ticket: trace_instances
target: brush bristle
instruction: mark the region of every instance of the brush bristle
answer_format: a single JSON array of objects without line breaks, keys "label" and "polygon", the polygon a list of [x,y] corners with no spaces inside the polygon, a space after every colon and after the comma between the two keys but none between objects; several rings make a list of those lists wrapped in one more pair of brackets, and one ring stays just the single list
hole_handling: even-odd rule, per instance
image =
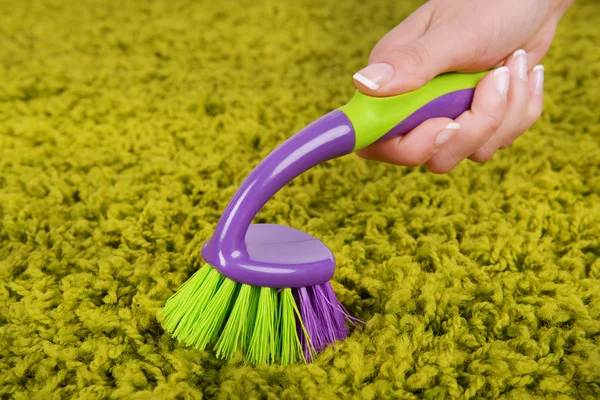
[{"label": "brush bristle", "polygon": [[217,357],[231,359],[239,350],[249,363],[258,364],[281,362],[284,366],[301,360],[309,362],[321,351],[337,340],[343,340],[348,334],[345,318],[350,318],[337,299],[329,283],[306,288],[292,289],[279,289],[252,286],[235,282],[225,277],[208,264],[198,271],[168,300],[160,313],[165,329],[181,342],[201,350],[213,345]]}]

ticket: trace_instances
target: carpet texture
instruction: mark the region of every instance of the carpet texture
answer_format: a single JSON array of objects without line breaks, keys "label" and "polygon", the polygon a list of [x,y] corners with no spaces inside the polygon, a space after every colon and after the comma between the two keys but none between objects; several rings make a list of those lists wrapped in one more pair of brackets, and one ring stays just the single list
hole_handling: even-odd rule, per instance
[{"label": "carpet texture", "polygon": [[311,365],[248,367],[239,358],[225,363],[211,353],[185,348],[165,333],[155,317],[165,301],[201,264],[199,248],[210,235],[224,207],[247,173],[280,142],[319,116],[345,103],[354,91],[350,76],[363,66],[374,43],[420,4],[418,0],[329,1],[120,1],[0,0],[0,397],[8,399],[249,399],[526,398],[589,399],[600,397],[600,7],[597,0],[579,0],[564,19],[546,61],[547,94],[544,117],[523,138],[485,164],[465,162],[449,175],[434,175],[421,168],[397,168],[348,156],[314,168],[281,191],[261,212],[256,221],[286,224],[321,238],[335,253],[339,265],[332,284],[346,309],[371,325],[353,330],[348,340],[326,351]]}]

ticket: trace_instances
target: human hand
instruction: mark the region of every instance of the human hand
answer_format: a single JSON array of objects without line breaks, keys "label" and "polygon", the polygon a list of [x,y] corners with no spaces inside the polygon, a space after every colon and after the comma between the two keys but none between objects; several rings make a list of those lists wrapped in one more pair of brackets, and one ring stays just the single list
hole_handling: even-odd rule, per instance
[{"label": "human hand", "polygon": [[539,63],[550,47],[558,22],[575,0],[430,0],[387,34],[378,42],[371,53],[368,66],[354,75],[356,87],[364,93],[373,96],[390,96],[408,92],[422,87],[437,75],[447,72],[479,72],[496,67],[482,79],[475,91],[472,108],[453,121],[446,118],[429,119],[404,136],[376,143],[358,152],[360,157],[406,166],[424,165],[433,173],[448,173],[466,158],[479,162],[488,161],[499,148],[507,147],[532,126],[542,113],[543,97],[544,69]]}]

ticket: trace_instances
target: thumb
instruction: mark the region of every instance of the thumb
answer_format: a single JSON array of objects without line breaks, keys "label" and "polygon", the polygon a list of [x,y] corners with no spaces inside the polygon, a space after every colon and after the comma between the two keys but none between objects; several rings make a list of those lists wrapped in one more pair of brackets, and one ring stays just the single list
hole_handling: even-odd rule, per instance
[{"label": "thumb", "polygon": [[[353,76],[355,84],[360,91],[368,95],[381,97],[395,95],[415,90],[423,86],[436,76],[442,73],[450,71],[456,62],[460,50],[457,43],[451,39],[452,35],[447,27],[428,28],[419,36],[406,41],[406,37],[399,35],[401,31],[410,30],[411,26],[402,27],[403,29],[391,32],[380,40],[371,53],[368,66],[364,68]],[[402,23],[399,27],[406,23],[408,25],[422,26],[423,22],[412,18]]]}]

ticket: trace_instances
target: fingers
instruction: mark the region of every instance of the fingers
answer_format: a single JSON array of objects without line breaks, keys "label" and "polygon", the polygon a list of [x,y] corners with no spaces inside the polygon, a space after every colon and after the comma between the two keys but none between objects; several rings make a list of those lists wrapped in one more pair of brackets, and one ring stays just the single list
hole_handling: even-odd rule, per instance
[{"label": "fingers", "polygon": [[508,67],[503,67],[487,74],[481,81],[475,91],[471,110],[464,113],[455,121],[445,118],[429,119],[403,137],[397,138],[374,144],[356,153],[361,157],[399,165],[410,166],[425,165],[432,171],[438,173],[448,172],[486,143],[498,128],[503,120],[507,107],[507,99],[510,82],[510,75]]},{"label": "fingers", "polygon": [[369,59],[369,65],[358,72],[353,76],[355,84],[360,91],[368,95],[383,97],[411,91],[423,86],[434,77],[449,70],[460,49],[465,47],[457,40],[447,40],[448,35],[456,36],[451,27],[445,26],[431,29],[430,25],[433,15],[433,5],[427,3],[382,38],[374,48]]},{"label": "fingers", "polygon": [[448,173],[462,161],[473,154],[491,138],[501,125],[508,108],[508,94],[510,86],[511,76],[509,68],[505,66],[489,73],[484,77],[476,88],[471,109],[457,118],[456,122],[460,124],[460,129],[450,141],[439,148],[429,161],[425,164],[428,169],[435,173]]},{"label": "fingers", "polygon": [[543,65],[538,65],[528,74],[529,80],[530,99],[524,111],[523,121],[530,121],[524,125],[525,127],[508,134],[507,138],[499,148],[505,148],[509,146],[538,120],[542,114],[543,108],[544,86],[545,71]]},{"label": "fingers", "polygon": [[488,141],[480,148],[475,151],[469,158],[474,161],[481,162],[489,160],[493,155],[509,138],[514,132],[522,132],[529,128],[531,122],[529,118],[523,118],[530,99],[530,94],[528,72],[528,64],[527,55],[524,50],[518,50],[506,61],[505,66],[510,69],[511,81],[509,86],[508,99],[508,105],[506,115],[498,129]]},{"label": "fingers", "polygon": [[399,44],[408,43],[416,39],[425,33],[429,26],[432,18],[432,11],[430,5],[425,4],[412,13],[403,21],[382,37],[372,50],[369,59],[369,63],[376,63],[381,54],[385,54]]},{"label": "fingers", "polygon": [[401,138],[396,138],[375,144],[358,152],[359,157],[405,166],[424,165],[434,173],[448,173],[466,158],[481,162],[489,160],[498,149],[509,145],[538,119],[542,112],[543,102],[544,69],[540,64],[530,71],[524,70],[527,78],[523,79],[523,61],[518,58],[523,57],[523,52],[516,52],[506,65],[490,73],[481,81],[476,90],[471,110],[464,113],[454,121],[446,118],[432,119],[428,120]]},{"label": "fingers", "polygon": [[357,152],[360,157],[367,159],[380,161],[392,164],[408,166],[417,166],[425,164],[435,153],[437,149],[450,140],[456,133],[460,127],[457,123],[447,118],[436,118],[427,120],[404,136],[377,143],[370,146]]},{"label": "fingers", "polygon": [[489,140],[469,157],[472,161],[485,162],[492,158],[497,150],[508,146],[519,136],[529,129],[541,115],[542,109],[542,93],[534,90],[534,80],[539,80],[540,71],[543,79],[543,67],[537,67],[535,72],[530,72],[527,53],[523,50],[518,50],[507,60],[506,65],[511,70],[511,81],[508,96],[508,109],[501,125]]},{"label": "fingers", "polygon": [[353,77],[358,88],[364,93],[374,96],[388,96],[415,90],[423,86],[436,76],[448,70],[454,57],[453,50],[433,33],[429,32],[424,35],[408,43],[397,44],[386,52],[372,58],[376,61],[355,74]]}]

